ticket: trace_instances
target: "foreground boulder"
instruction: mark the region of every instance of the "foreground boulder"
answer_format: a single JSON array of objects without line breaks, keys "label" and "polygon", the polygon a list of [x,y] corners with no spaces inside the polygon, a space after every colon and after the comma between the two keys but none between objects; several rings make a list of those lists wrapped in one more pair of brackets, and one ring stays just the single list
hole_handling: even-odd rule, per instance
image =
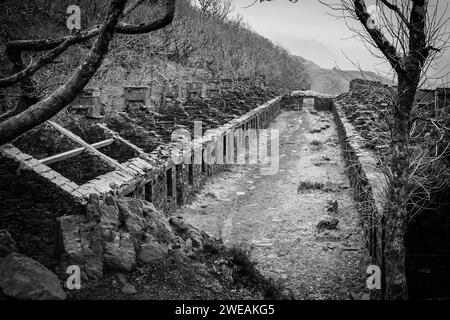
[{"label": "foreground boulder", "polygon": [[16,252],[18,251],[16,245],[16,243],[12,237],[7,230],[3,229],[0,229],[0,258],[2,258],[6,256],[11,253]]},{"label": "foreground boulder", "polygon": [[62,300],[66,299],[66,295],[57,276],[38,262],[32,259],[17,253],[12,253],[3,259],[0,263],[0,288],[6,296],[19,299],[36,300]]},{"label": "foreground boulder", "polygon": [[195,250],[200,250],[207,235],[186,223],[180,218],[167,218],[150,203],[140,199],[106,197],[103,201],[96,196],[91,196],[87,205],[85,215],[72,215],[59,217],[60,260],[59,275],[64,279],[68,275],[64,273],[68,265],[76,265],[80,267],[84,280],[102,278],[104,269],[128,272],[132,271],[138,263],[143,264],[151,264],[165,258],[170,254],[180,250],[190,254]]},{"label": "foreground boulder", "polygon": [[90,222],[83,216],[72,215],[59,218],[60,235],[61,249],[62,253],[61,260],[62,269],[61,274],[68,276],[65,272],[68,265],[75,265],[79,266],[85,276],[91,279],[99,279],[103,277],[103,246],[101,228],[96,222]]},{"label": "foreground boulder", "polygon": [[140,249],[138,259],[139,257],[139,262],[143,264],[150,264],[158,261],[166,257],[167,257],[169,251],[167,245],[161,244],[157,242],[152,241],[152,242],[142,244]]},{"label": "foreground boulder", "polygon": [[135,250],[130,234],[126,233],[118,233],[114,238],[112,242],[105,242],[104,245],[104,266],[110,269],[126,271],[128,272],[133,270],[136,264],[136,255]]}]

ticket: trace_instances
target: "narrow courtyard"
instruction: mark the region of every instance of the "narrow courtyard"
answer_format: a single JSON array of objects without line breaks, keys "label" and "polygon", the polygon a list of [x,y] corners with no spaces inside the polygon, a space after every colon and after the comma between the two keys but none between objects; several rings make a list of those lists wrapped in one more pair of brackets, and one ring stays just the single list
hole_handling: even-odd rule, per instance
[{"label": "narrow courtyard", "polygon": [[[366,256],[360,224],[342,162],[338,140],[331,113],[314,111],[311,103],[306,103],[301,111],[283,111],[268,128],[278,129],[280,134],[279,159],[279,170],[273,175],[262,175],[259,165],[233,165],[228,170],[210,178],[194,202],[177,210],[176,215],[181,216],[189,223],[222,240],[228,246],[238,245],[250,251],[251,258],[257,262],[258,268],[264,275],[273,278],[283,284],[285,289],[296,299],[368,299],[365,270],[370,263]],[[330,218],[338,222],[337,226],[324,224]]]}]

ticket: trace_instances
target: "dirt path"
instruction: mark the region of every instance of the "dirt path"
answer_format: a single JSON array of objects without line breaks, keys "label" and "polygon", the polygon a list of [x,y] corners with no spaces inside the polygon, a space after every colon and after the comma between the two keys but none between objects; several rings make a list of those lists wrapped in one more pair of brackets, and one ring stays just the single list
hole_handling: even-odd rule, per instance
[{"label": "dirt path", "polygon": [[[261,176],[259,166],[233,166],[230,170],[211,178],[197,198],[192,204],[179,209],[177,214],[183,216],[190,223],[218,238],[222,238],[226,245],[243,244],[251,247],[251,257],[257,261],[259,269],[264,275],[282,280],[287,288],[293,292],[295,299],[348,299],[356,294],[360,298],[365,292],[365,269],[368,265],[363,247],[362,235],[358,223],[358,218],[343,169],[337,137],[331,114],[316,112],[309,105],[302,111],[284,112],[271,124],[271,128],[280,129],[280,165],[277,174],[268,176]],[[338,229],[318,232],[316,226],[327,212],[328,203],[335,200],[338,202],[338,213],[334,216],[339,219]],[[306,189],[298,193],[297,188],[301,181],[322,183],[319,190]]]}]

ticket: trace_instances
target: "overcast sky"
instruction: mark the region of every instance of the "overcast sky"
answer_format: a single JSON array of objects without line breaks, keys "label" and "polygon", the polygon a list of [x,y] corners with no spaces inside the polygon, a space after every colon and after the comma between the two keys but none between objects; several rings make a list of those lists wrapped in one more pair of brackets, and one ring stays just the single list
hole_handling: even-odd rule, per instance
[{"label": "overcast sky", "polygon": [[[343,20],[330,15],[333,11],[316,0],[301,0],[297,3],[292,3],[287,0],[275,0],[268,2],[258,3],[248,8],[242,8],[251,4],[255,0],[232,0],[235,8],[235,14],[240,14],[254,31],[284,46],[293,54],[299,55],[318,64],[322,67],[327,68],[336,67],[347,70],[353,70],[357,69],[352,63],[359,63],[364,69],[372,71],[387,71],[388,67],[372,56],[362,43],[351,37],[354,35],[348,28]],[[446,64],[450,63],[450,52],[447,52],[444,60]],[[367,6],[374,4],[374,0],[367,0]],[[445,4],[448,0],[440,1]]]}]

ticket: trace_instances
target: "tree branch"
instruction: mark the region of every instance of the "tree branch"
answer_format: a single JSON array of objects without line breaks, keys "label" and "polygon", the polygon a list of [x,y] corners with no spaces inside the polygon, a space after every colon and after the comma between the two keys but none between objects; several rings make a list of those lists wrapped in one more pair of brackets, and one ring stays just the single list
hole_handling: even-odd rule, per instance
[{"label": "tree branch", "polygon": [[175,6],[176,0],[165,0],[166,12],[164,16],[157,19],[151,22],[146,24],[144,23],[137,25],[120,22],[117,27],[116,32],[122,34],[136,34],[147,33],[156,30],[160,29],[170,24],[173,20],[175,12]]},{"label": "tree branch", "polygon": [[107,17],[99,32],[99,36],[93,48],[80,67],[71,77],[66,83],[55,91],[45,99],[33,105],[23,112],[7,120],[0,124],[0,145],[10,142],[15,138],[47,120],[56,114],[76,98],[77,94],[84,88],[100,66],[108,50],[109,45],[111,41],[127,0],[112,0]]},{"label": "tree branch", "polygon": [[384,5],[396,13],[400,18],[405,25],[410,29],[411,27],[411,25],[409,21],[397,5],[391,3],[387,0],[380,0]]},{"label": "tree branch", "polygon": [[365,2],[364,0],[354,0],[354,7],[355,13],[360,22],[361,22],[372,39],[385,56],[391,65],[398,74],[401,74],[405,72],[404,68],[402,66],[402,59],[398,55],[396,49],[388,40],[383,34],[380,30],[373,26],[370,26],[371,15],[368,13]]},{"label": "tree branch", "polygon": [[12,75],[6,78],[0,79],[0,88],[7,87],[12,85],[27,77],[31,76],[41,68],[46,65],[50,63],[62,53],[67,50],[67,48],[79,41],[79,37],[71,37],[66,40],[58,46],[44,55],[40,57],[37,61],[27,67]]},{"label": "tree branch", "polygon": [[[62,44],[64,42],[75,37],[77,37],[79,42],[95,37],[99,34],[100,26],[96,25],[86,30],[82,31],[76,36],[68,36],[55,39],[22,40],[12,41],[6,45],[6,51],[8,52],[15,53],[23,51],[44,51],[51,50]],[[134,34],[145,33],[159,29],[171,23],[173,19],[175,11],[175,4],[176,0],[165,0],[166,4],[166,12],[164,16],[146,24],[134,25],[120,22],[117,24],[115,32],[123,34]],[[143,0],[139,0],[124,11],[124,15],[130,12],[138,5],[143,2]]]},{"label": "tree branch", "polygon": [[[78,34],[57,39],[35,40],[19,40],[8,43],[6,49],[6,54],[15,66],[14,68],[17,72],[10,76],[0,80],[0,88],[10,86],[22,80],[23,81],[31,76],[41,68],[51,62],[71,46],[75,44],[92,38],[98,35],[101,27],[97,25],[89,29]],[[119,22],[116,27],[116,32],[127,34],[135,34],[144,33],[159,29],[171,23],[173,19],[175,10],[175,0],[166,0],[166,14],[162,17],[155,20],[147,24],[135,25],[123,23]],[[36,51],[44,51],[52,49],[53,50],[41,57],[34,63],[26,68],[24,65],[21,56],[21,52],[25,50]],[[136,0],[133,4],[129,5],[124,11],[123,16],[127,15],[146,0]],[[22,111],[25,108],[20,107],[4,114],[0,118],[0,122]],[[159,0],[149,0],[156,5]]]},{"label": "tree branch", "polygon": [[411,0],[412,4],[410,19],[412,25],[410,33],[409,50],[408,60],[413,64],[416,59],[420,64],[420,68],[421,70],[425,62],[428,57],[431,48],[427,46],[426,35],[425,31],[426,27],[426,17],[428,2],[428,0]]}]

